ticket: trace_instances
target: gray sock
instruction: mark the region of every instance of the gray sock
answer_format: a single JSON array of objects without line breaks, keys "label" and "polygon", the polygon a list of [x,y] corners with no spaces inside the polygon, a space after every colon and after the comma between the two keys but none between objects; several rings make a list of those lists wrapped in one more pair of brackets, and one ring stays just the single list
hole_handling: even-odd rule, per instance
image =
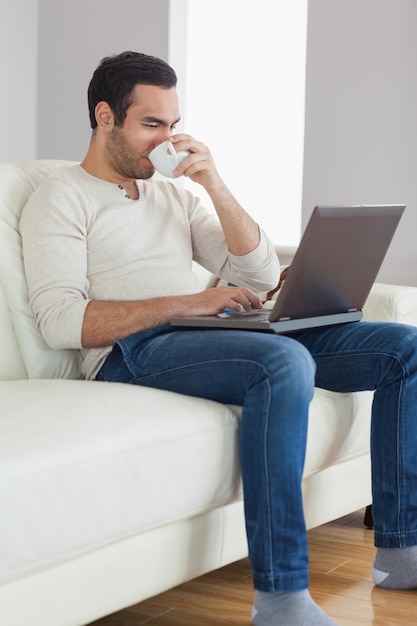
[{"label": "gray sock", "polygon": [[336,623],[332,621],[312,599],[307,589],[299,591],[282,593],[278,592],[269,593],[265,592],[257,591],[252,612],[252,619],[254,626],[336,626]]},{"label": "gray sock", "polygon": [[400,590],[417,588],[417,546],[413,546],[402,548],[377,548],[377,552],[372,572],[372,576],[375,584],[381,587]]}]

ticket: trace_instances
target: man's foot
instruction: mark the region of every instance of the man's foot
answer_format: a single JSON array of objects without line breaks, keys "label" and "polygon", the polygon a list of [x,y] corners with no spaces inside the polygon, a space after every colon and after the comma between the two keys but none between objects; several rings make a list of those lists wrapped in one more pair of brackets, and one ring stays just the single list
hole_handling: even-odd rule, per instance
[{"label": "man's foot", "polygon": [[253,626],[337,626],[322,610],[312,599],[307,589],[304,590],[286,593],[276,592],[269,593],[257,591],[252,613]]},{"label": "man's foot", "polygon": [[391,589],[401,589],[401,590],[417,588],[417,546],[413,546],[402,548],[377,548],[377,552],[372,572],[372,576],[375,584],[381,587]]}]

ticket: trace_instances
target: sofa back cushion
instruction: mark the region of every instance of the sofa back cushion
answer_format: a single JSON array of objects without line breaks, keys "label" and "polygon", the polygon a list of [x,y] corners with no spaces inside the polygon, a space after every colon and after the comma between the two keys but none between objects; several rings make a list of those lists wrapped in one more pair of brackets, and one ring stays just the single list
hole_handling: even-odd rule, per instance
[{"label": "sofa back cushion", "polygon": [[18,228],[21,211],[28,197],[41,181],[66,162],[55,160],[40,160],[30,162],[14,163],[0,162],[0,335],[2,339],[2,346],[0,362],[0,380],[8,380],[18,378],[81,378],[81,361],[79,352],[74,350],[55,351],[48,347],[36,327],[34,317],[29,306],[27,288],[24,270],[21,240]]},{"label": "sofa back cushion", "polygon": [[[18,226],[21,212],[29,196],[40,182],[61,166],[71,162],[62,160],[36,160],[25,162],[0,162],[0,335],[2,339],[2,349],[0,357],[0,380],[7,380],[25,378],[81,378],[81,359],[79,351],[75,350],[56,351],[49,348],[36,327],[34,317],[29,305],[27,286],[25,277],[21,241]],[[209,272],[195,263],[194,270],[198,277],[199,287],[202,290],[217,283],[216,279]]]},{"label": "sofa back cushion", "polygon": [[11,321],[6,300],[1,287],[0,288],[0,325],[1,339],[0,362],[0,380],[15,380],[27,377],[27,372],[21,356]]}]

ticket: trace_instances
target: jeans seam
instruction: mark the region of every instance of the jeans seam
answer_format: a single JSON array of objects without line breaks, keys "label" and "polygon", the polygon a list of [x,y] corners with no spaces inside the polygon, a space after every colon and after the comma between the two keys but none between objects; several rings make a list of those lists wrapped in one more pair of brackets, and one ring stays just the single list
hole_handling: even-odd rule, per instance
[{"label": "jeans seam", "polygon": [[[131,380],[135,383],[153,378],[157,378],[164,375],[169,374],[183,370],[195,369],[196,367],[208,365],[212,366],[217,363],[225,364],[228,363],[240,363],[258,366],[260,366],[264,371],[269,372],[256,361],[251,359],[233,358],[226,359],[213,359],[195,362],[177,367],[173,367],[163,370],[161,369],[157,374],[149,374],[139,375]],[[131,371],[130,366],[129,369]]]},{"label": "jeans seam", "polygon": [[271,390],[269,380],[266,379],[268,391],[268,399],[266,405],[266,411],[264,423],[264,463],[265,485],[266,500],[268,524],[268,538],[269,548],[268,552],[269,556],[269,564],[270,580],[275,590],[275,582],[273,562],[273,542],[272,529],[271,508],[270,485],[270,480],[268,468],[269,464],[268,458],[269,454],[269,450],[267,445],[268,439],[270,410],[271,394]]}]

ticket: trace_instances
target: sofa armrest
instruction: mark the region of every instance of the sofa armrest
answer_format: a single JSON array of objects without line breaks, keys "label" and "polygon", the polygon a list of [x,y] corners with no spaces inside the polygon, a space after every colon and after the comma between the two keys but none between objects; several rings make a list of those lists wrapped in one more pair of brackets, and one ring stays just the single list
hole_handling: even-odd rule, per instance
[{"label": "sofa armrest", "polygon": [[372,288],[364,307],[364,320],[373,321],[398,322],[417,326],[417,287],[409,286],[392,285],[380,283],[375,283]]}]

